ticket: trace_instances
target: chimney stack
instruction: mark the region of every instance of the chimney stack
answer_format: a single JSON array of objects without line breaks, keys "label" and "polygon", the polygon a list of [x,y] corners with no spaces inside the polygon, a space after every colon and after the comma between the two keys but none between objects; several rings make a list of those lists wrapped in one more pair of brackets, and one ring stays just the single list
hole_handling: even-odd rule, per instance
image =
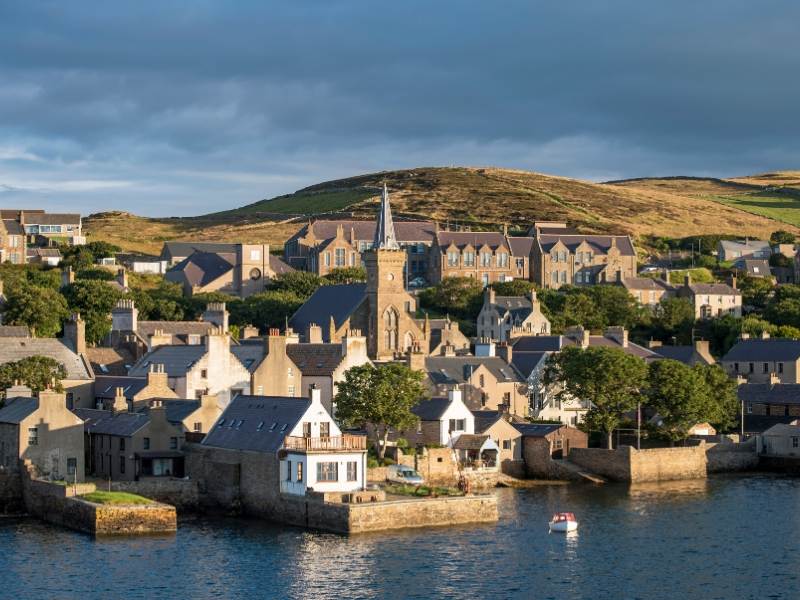
[{"label": "chimney stack", "polygon": [[117,273],[117,281],[122,288],[126,290],[128,289],[128,276],[127,272],[124,268],[120,268]]},{"label": "chimney stack", "polygon": [[496,345],[494,341],[487,337],[483,337],[476,341],[475,346],[475,356],[482,357],[494,357],[496,354]]},{"label": "chimney stack", "polygon": [[212,324],[226,332],[229,332],[229,314],[226,308],[226,303],[222,302],[209,302],[202,316],[202,320]]},{"label": "chimney stack", "polygon": [[604,336],[615,341],[624,348],[628,348],[628,331],[624,327],[620,326],[611,326],[613,327],[608,327]]},{"label": "chimney stack", "polygon": [[138,312],[132,299],[120,299],[112,310],[112,331],[128,331],[135,332],[138,327]]},{"label": "chimney stack", "polygon": [[309,388],[309,397],[313,405],[314,404],[321,404],[321,391],[316,384],[311,384]]},{"label": "chimney stack", "polygon": [[688,272],[687,272],[684,277],[684,286],[689,287],[687,286],[691,286],[692,282],[692,278],[690,273]]},{"label": "chimney stack", "polygon": [[452,389],[448,390],[448,399],[451,403],[455,401],[462,401],[462,391],[458,386],[454,386]]},{"label": "chimney stack", "polygon": [[408,368],[417,371],[425,371],[425,355],[421,350],[420,344],[415,342],[413,346],[408,351],[406,355],[406,364]]},{"label": "chimney stack", "polygon": [[172,335],[166,333],[160,329],[156,329],[149,337],[149,346],[148,350],[151,351],[158,347],[163,346],[171,345],[172,339]]},{"label": "chimney stack", "polygon": [[318,325],[314,323],[310,323],[308,327],[306,335],[306,339],[307,343],[314,343],[316,344],[323,343],[322,328]]},{"label": "chimney stack", "polygon": [[513,354],[513,348],[511,344],[507,342],[503,342],[498,344],[496,349],[497,355],[507,363],[511,365]]},{"label": "chimney stack", "polygon": [[574,326],[566,329],[564,336],[576,343],[582,348],[588,348],[590,341],[590,331],[580,326]]},{"label": "chimney stack", "polygon": [[85,322],[82,319],[79,313],[74,313],[64,326],[64,337],[76,354],[86,354]]}]

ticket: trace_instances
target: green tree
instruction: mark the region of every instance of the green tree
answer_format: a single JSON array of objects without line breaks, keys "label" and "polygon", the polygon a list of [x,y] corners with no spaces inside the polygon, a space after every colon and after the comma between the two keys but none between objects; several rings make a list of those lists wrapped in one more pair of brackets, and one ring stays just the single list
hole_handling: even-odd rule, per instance
[{"label": "green tree", "polygon": [[338,384],[338,390],[335,397],[336,417],[344,426],[349,427],[370,425],[374,436],[375,449],[381,460],[385,455],[386,444],[390,429],[401,430],[414,426],[418,419],[410,410],[427,395],[423,380],[423,372],[415,371],[399,363],[388,363],[375,366],[370,364],[353,367],[345,372],[345,379]]},{"label": "green tree", "polygon": [[770,244],[794,244],[796,239],[795,235],[787,231],[783,230],[777,230],[770,235]]},{"label": "green tree", "polygon": [[646,396],[650,407],[656,411],[661,421],[660,432],[672,442],[686,438],[690,429],[696,424],[708,420],[714,413],[709,389],[702,371],[694,369],[678,361],[665,359],[651,363],[649,369]]},{"label": "green tree", "polygon": [[290,291],[283,290],[279,291],[268,291],[252,295],[243,301],[232,304],[229,308],[231,322],[240,325],[252,324],[258,327],[262,331],[275,327],[280,328],[284,327],[287,319],[303,304],[304,300]]},{"label": "green tree", "polygon": [[71,311],[80,313],[86,323],[86,340],[90,343],[98,343],[111,331],[111,312],[117,301],[124,296],[121,292],[103,281],[91,280],[79,280],[65,288],[64,293]]},{"label": "green tree", "polygon": [[596,306],[605,326],[622,326],[629,330],[646,319],[647,312],[624,287],[608,285],[597,285],[590,288]]},{"label": "green tree", "polygon": [[6,363],[0,366],[0,391],[4,391],[18,382],[30,388],[34,392],[42,391],[50,385],[55,391],[63,392],[61,381],[68,376],[65,367],[50,357],[38,356],[30,356],[15,362]]},{"label": "green tree", "polygon": [[778,253],[770,255],[769,260],[769,265],[773,267],[792,268],[793,266],[793,260],[785,255],[783,254]]},{"label": "green tree", "polygon": [[588,329],[602,329],[606,327],[607,323],[604,317],[600,312],[596,303],[590,295],[580,292],[570,293],[566,296],[563,307],[563,312],[564,326],[567,327],[580,325]]},{"label": "green tree", "polygon": [[653,325],[655,336],[662,340],[667,341],[674,337],[677,342],[686,344],[691,342],[691,330],[695,320],[695,311],[693,305],[686,298],[665,298],[654,308]]},{"label": "green tree", "polygon": [[473,278],[465,277],[446,277],[438,284],[424,290],[420,293],[422,307],[434,309],[439,312],[446,312],[465,319],[474,321],[480,311],[483,300],[483,285]]},{"label": "green tree", "polygon": [[766,306],[775,289],[771,278],[757,278],[748,276],[744,276],[738,279],[737,284],[742,293],[742,301],[744,305],[753,307],[758,310],[763,310]]},{"label": "green tree", "polygon": [[531,290],[535,288],[535,285],[529,281],[521,279],[512,279],[514,280],[503,282],[497,282],[490,284],[498,296],[528,296]]},{"label": "green tree", "polygon": [[290,271],[290,272],[279,274],[273,279],[270,285],[270,289],[274,291],[284,292],[288,292],[304,300],[308,299],[318,288],[326,283],[324,279],[314,273],[303,271]]},{"label": "green tree", "polygon": [[569,346],[549,358],[544,371],[544,383],[562,401],[576,398],[591,402],[591,406],[583,422],[587,428],[602,431],[606,435],[608,448],[612,448],[612,433],[620,424],[626,413],[636,408],[647,378],[647,367],[644,361],[619,349],[601,346],[583,349],[576,346]]},{"label": "green tree", "polygon": [[718,431],[729,431],[737,424],[740,404],[738,397],[736,381],[727,375],[723,368],[718,365],[698,365],[692,368],[705,380],[710,400],[708,411],[703,420],[707,421],[716,427]]},{"label": "green tree", "polygon": [[342,267],[332,269],[328,274],[323,277],[324,281],[330,284],[350,284],[354,283],[365,282],[367,277],[366,270],[362,267]]},{"label": "green tree", "polygon": [[43,337],[54,337],[61,329],[63,320],[70,316],[65,298],[57,291],[51,288],[22,284],[6,290],[7,298],[3,320],[7,324],[28,326],[35,335]]}]

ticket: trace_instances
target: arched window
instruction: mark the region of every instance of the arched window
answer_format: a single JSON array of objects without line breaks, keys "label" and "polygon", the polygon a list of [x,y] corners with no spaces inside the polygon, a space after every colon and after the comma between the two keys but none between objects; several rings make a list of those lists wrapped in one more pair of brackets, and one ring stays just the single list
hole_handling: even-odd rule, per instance
[{"label": "arched window", "polygon": [[383,320],[384,345],[387,350],[396,351],[398,343],[398,323],[399,317],[398,313],[393,307],[389,307],[384,311]]}]

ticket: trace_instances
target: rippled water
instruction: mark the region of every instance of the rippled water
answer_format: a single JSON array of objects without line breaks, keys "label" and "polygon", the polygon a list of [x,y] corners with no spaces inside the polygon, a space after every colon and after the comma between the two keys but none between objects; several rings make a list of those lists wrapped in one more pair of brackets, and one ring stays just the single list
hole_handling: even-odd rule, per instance
[{"label": "rippled water", "polygon": [[[0,597],[5,598],[465,598],[651,599],[664,598],[800,598],[800,480],[758,476],[642,486],[544,486],[526,490],[500,490],[501,520],[498,525],[409,531],[348,537],[308,532],[251,520],[219,519],[183,519],[177,535],[164,537],[93,539],[31,520],[0,519]],[[548,518],[555,510],[572,510],[580,520],[580,533],[570,537],[547,533]]]}]

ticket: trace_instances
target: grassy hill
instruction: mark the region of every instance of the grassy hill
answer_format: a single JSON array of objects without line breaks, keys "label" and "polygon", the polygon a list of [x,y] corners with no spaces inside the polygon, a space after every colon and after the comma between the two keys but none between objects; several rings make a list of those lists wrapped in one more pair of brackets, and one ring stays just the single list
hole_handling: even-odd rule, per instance
[{"label": "grassy hill", "polygon": [[707,233],[726,233],[764,237],[780,227],[800,234],[800,172],[782,172],[730,179],[671,177],[595,183],[510,169],[456,167],[452,168],[424,168],[376,173],[321,183],[284,196],[257,202],[237,209],[195,217],[154,219],[116,212],[92,215],[84,221],[88,235],[115,243],[127,249],[154,253],[166,239],[225,241],[262,241],[279,246],[310,217],[348,212],[358,217],[374,217],[383,182],[389,187],[394,213],[399,217],[430,219],[482,228],[496,228],[505,223],[524,229],[535,220],[564,220],[584,231],[627,233],[634,235],[654,234],[679,237]]}]

